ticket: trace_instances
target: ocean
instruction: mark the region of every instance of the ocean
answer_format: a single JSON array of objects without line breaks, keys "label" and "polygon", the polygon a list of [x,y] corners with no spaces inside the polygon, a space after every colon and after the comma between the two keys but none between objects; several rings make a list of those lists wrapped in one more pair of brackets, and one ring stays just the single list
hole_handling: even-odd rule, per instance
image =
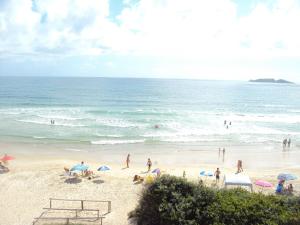
[{"label": "ocean", "polygon": [[[242,145],[263,144],[279,145],[284,138],[292,138],[292,145],[297,145],[300,135],[300,89],[298,85],[288,84],[254,83],[239,81],[214,81],[192,80],[114,78],[11,77],[0,77],[0,140],[7,140],[17,142],[42,143],[78,143],[92,145],[116,145],[131,144],[158,145],[169,143],[178,145],[185,144],[216,146],[220,143],[233,143]],[[53,119],[55,124],[50,124]]]}]

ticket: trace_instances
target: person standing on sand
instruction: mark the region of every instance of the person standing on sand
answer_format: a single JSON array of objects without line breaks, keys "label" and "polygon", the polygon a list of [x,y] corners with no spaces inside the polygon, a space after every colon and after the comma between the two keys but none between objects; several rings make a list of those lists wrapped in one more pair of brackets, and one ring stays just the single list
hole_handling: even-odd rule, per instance
[{"label": "person standing on sand", "polygon": [[237,165],[237,173],[241,173],[243,171],[242,164],[242,160],[238,160]]},{"label": "person standing on sand", "polygon": [[152,165],[152,163],[149,157],[147,162],[148,170],[147,172],[150,172]]},{"label": "person standing on sand", "polygon": [[216,178],[216,183],[219,183],[220,176],[221,172],[218,167],[214,174]]},{"label": "person standing on sand", "polygon": [[287,144],[287,139],[284,139],[283,142],[283,148],[285,148]]},{"label": "person standing on sand", "polygon": [[221,149],[222,148],[219,148],[218,155],[220,159]]},{"label": "person standing on sand", "polygon": [[224,127],[226,125],[227,121],[225,119],[224,122]]},{"label": "person standing on sand", "polygon": [[129,168],[130,158],[130,154],[128,154],[126,160],[126,164],[127,168]]},{"label": "person standing on sand", "polygon": [[288,149],[289,147],[290,149],[291,142],[291,138],[289,138],[287,142]]},{"label": "person standing on sand", "polygon": [[223,148],[223,155],[222,160],[224,163],[225,155],[225,148]]}]

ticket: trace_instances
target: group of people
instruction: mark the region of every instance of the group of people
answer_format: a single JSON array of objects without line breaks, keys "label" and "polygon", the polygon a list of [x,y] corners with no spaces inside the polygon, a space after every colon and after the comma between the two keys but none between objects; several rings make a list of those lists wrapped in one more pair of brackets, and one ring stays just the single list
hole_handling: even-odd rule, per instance
[{"label": "group of people", "polygon": [[225,150],[226,152],[225,148],[221,149],[223,148],[219,148],[218,155],[220,159],[221,153],[222,151],[222,160],[224,163],[225,157]]},{"label": "group of people", "polygon": [[[148,158],[147,162],[146,166],[147,164],[147,172],[150,172],[152,167],[152,162],[150,158]],[[126,168],[129,168],[130,160],[130,154],[128,154],[126,160]]]},{"label": "group of people", "polygon": [[276,188],[276,194],[283,194],[292,195],[293,193],[293,189],[294,189],[292,184],[291,183],[287,185],[289,186],[285,187],[284,186],[285,180],[280,180]]},{"label": "group of people", "polygon": [[221,152],[222,152],[223,156],[224,157],[226,149],[225,151],[225,148],[221,149],[220,147],[218,153],[219,153],[219,157],[221,156]]},{"label": "group of people", "polygon": [[[242,160],[238,160],[237,165],[237,170],[236,174],[243,172]],[[221,172],[219,168],[217,168],[214,174],[214,175],[216,179],[216,183],[219,183],[220,177]]]},{"label": "group of people", "polygon": [[289,139],[285,138],[283,141],[283,148],[287,148],[286,147],[290,148],[291,144],[291,138],[287,138]]},{"label": "group of people", "polygon": [[230,125],[231,127],[232,123],[231,121],[224,120],[224,128],[225,126],[227,130],[229,127]]},{"label": "group of people", "polygon": [[55,120],[51,119],[50,123],[52,124],[50,125],[54,125],[55,124]]}]

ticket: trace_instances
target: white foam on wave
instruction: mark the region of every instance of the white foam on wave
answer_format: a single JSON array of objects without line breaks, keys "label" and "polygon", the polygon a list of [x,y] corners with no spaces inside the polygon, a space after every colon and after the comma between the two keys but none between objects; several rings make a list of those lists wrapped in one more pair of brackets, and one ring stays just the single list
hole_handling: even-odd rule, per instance
[{"label": "white foam on wave", "polygon": [[129,127],[140,127],[143,125],[139,124],[130,122],[125,120],[113,118],[99,118],[95,120],[97,121],[96,122],[101,125],[112,127],[131,128]]},{"label": "white foam on wave", "polygon": [[33,136],[34,139],[46,139],[48,137],[38,136]]},{"label": "white foam on wave", "polygon": [[241,115],[233,114],[228,116],[228,120],[232,121],[233,122],[256,122],[275,123],[285,123],[289,124],[300,123],[300,115],[279,114],[246,114],[242,116]]},{"label": "white foam on wave", "polygon": [[64,150],[68,151],[77,152],[86,152],[88,151],[84,151],[80,149],[71,148],[67,148]]},{"label": "white foam on wave", "polygon": [[55,124],[51,124],[49,121],[37,120],[23,119],[19,119],[21,120],[15,120],[19,122],[30,123],[43,125],[56,126],[73,127],[85,127],[85,125],[79,124],[62,123],[55,122]]},{"label": "white foam on wave", "polygon": [[212,142],[221,141],[224,139],[209,137],[204,138],[206,137],[177,137],[175,138],[170,138],[162,139],[159,141],[166,142],[182,143],[186,143],[201,142]]},{"label": "white foam on wave", "polygon": [[117,138],[124,137],[124,135],[117,135],[103,134],[98,134],[97,132],[96,136],[101,137],[108,137]]},{"label": "white foam on wave", "polygon": [[129,144],[142,143],[146,141],[144,140],[101,140],[97,141],[91,141],[91,144],[100,145],[109,145],[124,144]]},{"label": "white foam on wave", "polygon": [[43,115],[39,114],[37,116],[41,118],[47,119],[52,120],[50,119],[59,120],[70,120],[72,121],[84,119],[86,118],[79,118],[81,117],[76,118],[76,117],[65,116],[52,114],[51,116],[51,114],[47,115]]}]

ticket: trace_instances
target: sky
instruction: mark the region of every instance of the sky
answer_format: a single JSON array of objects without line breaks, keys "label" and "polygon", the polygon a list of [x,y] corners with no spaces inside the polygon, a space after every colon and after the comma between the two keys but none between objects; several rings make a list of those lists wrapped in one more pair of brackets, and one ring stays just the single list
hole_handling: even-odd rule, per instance
[{"label": "sky", "polygon": [[228,80],[244,80],[269,77],[286,79],[300,83],[300,0],[145,0],[0,0],[0,76],[48,76],[123,77],[172,78]]}]

